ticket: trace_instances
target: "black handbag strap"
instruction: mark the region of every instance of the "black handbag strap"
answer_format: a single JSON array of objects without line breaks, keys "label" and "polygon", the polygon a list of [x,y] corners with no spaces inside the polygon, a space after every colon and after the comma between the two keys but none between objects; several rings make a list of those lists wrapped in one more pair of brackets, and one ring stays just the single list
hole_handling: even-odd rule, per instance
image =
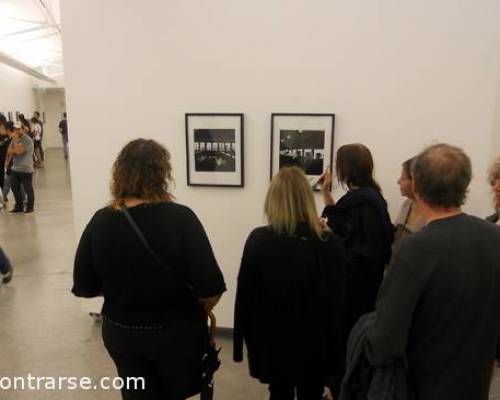
[{"label": "black handbag strap", "polygon": [[157,254],[151,247],[148,242],[144,235],[134,220],[127,209],[124,207],[120,210],[125,216],[130,225],[143,245],[154,260],[165,270],[170,273],[173,278],[184,283],[188,288],[192,292],[194,292],[194,287],[185,280],[178,277],[174,269],[165,263]]},{"label": "black handbag strap", "polygon": [[[122,208],[121,211],[125,216],[127,220],[139,239],[142,243],[151,256],[163,269],[168,271],[172,276],[176,277],[174,270],[165,263],[161,259],[151,247],[140,229],[126,208]],[[188,285],[191,290],[191,287],[188,283]]]}]

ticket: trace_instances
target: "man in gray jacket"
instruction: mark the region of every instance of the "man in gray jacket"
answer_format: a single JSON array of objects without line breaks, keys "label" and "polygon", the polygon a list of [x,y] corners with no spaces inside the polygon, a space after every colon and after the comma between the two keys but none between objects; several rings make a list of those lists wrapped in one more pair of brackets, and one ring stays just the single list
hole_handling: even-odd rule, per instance
[{"label": "man in gray jacket", "polygon": [[413,172],[418,205],[426,218],[426,226],[419,232],[405,238],[398,253],[392,263],[379,293],[376,322],[367,331],[366,351],[370,363],[375,366],[389,365],[395,360],[407,356],[409,372],[408,382],[416,399],[435,400],[487,400],[491,376],[495,359],[499,357],[500,331],[500,230],[492,224],[461,212],[461,207],[465,200],[472,173],[470,160],[459,148],[439,143],[424,150],[416,159]]},{"label": "man in gray jacket", "polygon": [[[12,140],[7,153],[7,159],[5,165],[6,169],[12,159],[13,160],[11,179],[12,190],[15,198],[15,205],[11,213],[30,213],[34,211],[34,191],[32,182],[34,169],[33,162],[34,145],[32,139],[24,133],[20,122],[14,122],[14,130],[11,134]],[[27,195],[27,206],[24,211],[23,202],[22,187]]]}]

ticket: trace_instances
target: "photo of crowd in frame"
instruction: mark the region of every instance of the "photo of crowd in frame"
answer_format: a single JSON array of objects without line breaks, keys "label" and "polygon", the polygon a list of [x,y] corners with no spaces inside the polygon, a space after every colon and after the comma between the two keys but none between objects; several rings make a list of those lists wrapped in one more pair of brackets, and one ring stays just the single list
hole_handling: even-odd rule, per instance
[{"label": "photo of crowd in frame", "polygon": [[186,135],[187,184],[193,186],[238,187],[244,187],[244,115],[240,113],[185,113]]},{"label": "photo of crowd in frame", "polygon": [[313,189],[319,190],[318,182],[326,169],[331,169],[333,160],[333,151],[335,114],[308,114],[275,113],[271,114],[271,162],[270,179],[284,166],[297,166],[303,169]]}]

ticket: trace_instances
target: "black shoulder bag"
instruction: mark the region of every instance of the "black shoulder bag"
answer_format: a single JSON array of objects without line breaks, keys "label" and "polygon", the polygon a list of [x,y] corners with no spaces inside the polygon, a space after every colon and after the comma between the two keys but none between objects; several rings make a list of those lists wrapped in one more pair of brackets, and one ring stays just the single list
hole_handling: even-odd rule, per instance
[{"label": "black shoulder bag", "polygon": [[[191,397],[199,393],[201,400],[213,400],[214,376],[215,372],[219,369],[221,362],[218,355],[220,351],[216,349],[215,340],[216,320],[213,312],[209,312],[207,316],[210,321],[210,332],[204,341],[199,363],[196,370],[195,375],[192,380],[187,397]],[[144,236],[142,232],[135,222],[126,208],[122,208],[121,211],[125,216],[135,233],[151,256],[156,262],[159,265],[177,279],[174,270],[161,260],[159,256],[155,253]],[[193,290],[192,286],[185,282],[191,291]]]}]

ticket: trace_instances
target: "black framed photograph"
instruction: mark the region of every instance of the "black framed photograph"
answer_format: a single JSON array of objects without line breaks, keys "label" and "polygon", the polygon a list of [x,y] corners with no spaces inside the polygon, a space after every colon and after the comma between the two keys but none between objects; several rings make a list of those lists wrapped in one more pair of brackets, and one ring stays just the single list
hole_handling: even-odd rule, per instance
[{"label": "black framed photograph", "polygon": [[335,114],[308,114],[274,113],[271,116],[271,160],[270,179],[284,166],[297,166],[303,169],[312,187],[317,190],[317,182],[326,169],[331,169],[333,161],[333,151]]},{"label": "black framed photograph", "polygon": [[8,120],[12,122],[13,122],[13,115],[12,111],[8,111]]},{"label": "black framed photograph", "polygon": [[186,135],[187,181],[188,186],[244,187],[244,116],[240,113],[188,113],[185,115]]}]

